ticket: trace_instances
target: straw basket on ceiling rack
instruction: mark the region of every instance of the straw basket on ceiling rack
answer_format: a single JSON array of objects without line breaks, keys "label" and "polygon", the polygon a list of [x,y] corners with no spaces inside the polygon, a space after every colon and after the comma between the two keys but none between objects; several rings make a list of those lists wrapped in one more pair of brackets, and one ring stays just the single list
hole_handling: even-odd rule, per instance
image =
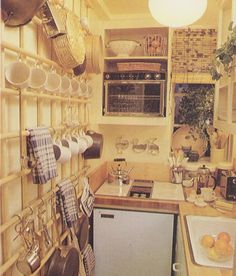
[{"label": "straw basket on ceiling rack", "polygon": [[71,12],[64,9],[60,7],[59,10],[63,24],[65,24],[66,34],[57,37],[53,39],[53,46],[59,62],[60,62],[61,66],[67,69],[72,69],[76,67],[84,62],[86,52],[85,47],[84,34],[78,18]]},{"label": "straw basket on ceiling rack", "polygon": [[87,73],[97,73],[95,74],[101,73],[102,69],[103,55],[103,45],[101,36],[97,35],[89,35],[85,37],[86,51],[86,57],[87,61],[86,70]]}]

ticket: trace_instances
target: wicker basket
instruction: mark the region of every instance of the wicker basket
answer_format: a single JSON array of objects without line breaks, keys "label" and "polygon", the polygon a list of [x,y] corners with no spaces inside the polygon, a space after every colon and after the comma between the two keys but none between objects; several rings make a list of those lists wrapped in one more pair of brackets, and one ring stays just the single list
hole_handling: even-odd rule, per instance
[{"label": "wicker basket", "polygon": [[95,73],[97,74],[101,72],[102,70],[103,54],[103,50],[102,37],[97,35],[89,35],[85,37],[86,51],[87,64],[86,68],[86,72],[91,73]]},{"label": "wicker basket", "polygon": [[160,63],[156,63],[140,62],[132,62],[128,63],[117,63],[118,71],[151,71],[160,72],[161,66],[161,64]]},{"label": "wicker basket", "polygon": [[85,48],[84,35],[81,26],[77,17],[70,12],[68,12],[64,9],[60,8],[61,18],[66,27],[67,34],[59,36],[53,39],[53,46],[58,59],[60,63],[63,67],[67,69],[71,69],[76,67],[84,62],[85,56]]},{"label": "wicker basket", "polygon": [[163,56],[167,55],[167,38],[157,34],[153,35],[147,35],[144,39],[144,49],[145,55],[150,56]]}]

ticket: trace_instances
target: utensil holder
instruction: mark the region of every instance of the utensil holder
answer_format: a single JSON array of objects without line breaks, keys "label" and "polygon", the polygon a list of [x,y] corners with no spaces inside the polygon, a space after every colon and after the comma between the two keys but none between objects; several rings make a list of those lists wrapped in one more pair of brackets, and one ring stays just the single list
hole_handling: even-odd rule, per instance
[{"label": "utensil holder", "polygon": [[175,184],[182,184],[183,179],[183,175],[184,169],[181,167],[172,167],[171,170],[171,182]]}]

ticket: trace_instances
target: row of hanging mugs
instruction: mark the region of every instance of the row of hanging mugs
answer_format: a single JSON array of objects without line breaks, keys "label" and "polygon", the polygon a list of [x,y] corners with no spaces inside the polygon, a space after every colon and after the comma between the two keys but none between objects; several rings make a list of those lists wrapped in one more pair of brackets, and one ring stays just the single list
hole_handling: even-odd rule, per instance
[{"label": "row of hanging mugs", "polygon": [[92,87],[88,82],[83,79],[79,80],[75,78],[71,78],[65,74],[62,76],[57,73],[52,67],[50,71],[46,71],[37,63],[33,68],[26,63],[20,60],[18,60],[8,64],[5,69],[5,75],[6,79],[9,83],[15,87],[22,89],[29,88],[40,91],[44,90],[50,93],[57,93],[77,96],[81,96],[87,98],[92,97]]},{"label": "row of hanging mugs", "polygon": [[56,161],[60,163],[64,163],[68,162],[71,158],[71,157],[76,156],[83,153],[89,148],[93,145],[93,138],[89,135],[85,134],[83,130],[79,130],[81,131],[78,133],[63,135],[62,139],[54,138],[53,141],[53,148]]}]

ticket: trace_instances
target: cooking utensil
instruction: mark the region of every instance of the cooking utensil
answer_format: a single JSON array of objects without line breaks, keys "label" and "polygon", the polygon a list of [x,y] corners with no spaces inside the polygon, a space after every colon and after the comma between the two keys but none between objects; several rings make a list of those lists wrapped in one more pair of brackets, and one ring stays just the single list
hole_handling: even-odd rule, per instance
[{"label": "cooking utensil", "polygon": [[79,20],[73,13],[62,8],[60,8],[59,11],[62,21],[65,26],[66,30],[66,34],[58,36],[52,40],[54,49],[61,66],[67,69],[72,69],[83,63],[85,58],[85,44],[83,31]]},{"label": "cooking utensil", "polygon": [[1,3],[1,10],[2,18],[6,26],[15,27],[21,26],[26,24],[29,23],[34,16],[42,5],[47,1],[45,0],[30,0],[32,1],[24,0],[2,0]]},{"label": "cooking utensil", "polygon": [[211,174],[210,169],[204,165],[200,167],[199,167],[197,171],[197,193],[201,193],[201,188],[206,187],[210,187],[209,182],[210,178],[213,178],[214,180],[213,191],[216,187],[216,178],[212,175]]},{"label": "cooking utensil", "polygon": [[36,271],[40,264],[39,248],[40,247],[36,246],[21,255],[20,256],[17,261],[16,264],[17,269],[24,275],[29,275],[35,271]]},{"label": "cooking utensil", "polygon": [[54,38],[60,35],[66,34],[66,30],[65,25],[61,19],[59,12],[58,13],[59,6],[54,5],[53,3],[47,2],[39,9],[38,15],[42,20],[43,25],[47,38]]},{"label": "cooking utensil", "polygon": [[81,252],[83,252],[88,242],[89,230],[89,221],[88,216],[87,216],[84,214],[82,214],[79,218],[74,224],[75,233],[78,240],[79,245]]},{"label": "cooking utensil", "polygon": [[78,276],[80,265],[80,254],[77,248],[75,248],[72,244],[73,241],[71,241],[71,244],[67,246],[61,244],[60,236],[58,228],[57,223],[55,208],[53,206],[52,208],[52,212],[53,218],[55,225],[56,230],[57,238],[59,245],[54,252],[49,261],[49,267],[46,275],[49,276]]},{"label": "cooking utensil", "polygon": [[22,222],[22,228],[21,226],[20,231],[17,231],[23,239],[24,241],[26,250],[21,254],[17,260],[16,265],[17,269],[23,274],[25,275],[29,275],[35,271],[40,265],[39,245],[39,241],[35,231],[34,220],[30,218],[23,224]]}]

